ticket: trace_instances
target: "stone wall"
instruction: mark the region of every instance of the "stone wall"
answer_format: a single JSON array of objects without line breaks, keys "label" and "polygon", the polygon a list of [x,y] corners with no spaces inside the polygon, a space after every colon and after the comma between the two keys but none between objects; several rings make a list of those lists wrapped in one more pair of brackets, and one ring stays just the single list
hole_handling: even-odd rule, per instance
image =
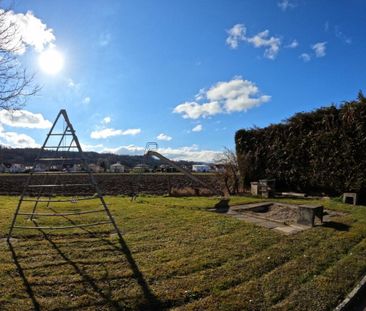
[{"label": "stone wall", "polygon": [[[170,174],[93,174],[100,188],[104,194],[113,195],[121,194],[124,195],[129,195],[133,193],[140,193],[161,195],[171,193],[176,195],[199,194],[201,195],[210,194],[209,189],[203,189],[201,185],[196,183],[182,174]],[[5,195],[20,195],[29,175],[27,174],[0,174],[0,194]],[[63,183],[82,184],[88,183],[88,174],[65,174],[59,175],[53,174],[48,176],[38,175],[32,176],[32,184],[43,184],[41,185],[55,184],[55,179],[58,179],[57,184]],[[95,191],[87,186],[79,185],[81,186],[68,187],[44,188],[44,196],[49,193],[69,195],[92,195]],[[197,177],[205,182],[210,184],[216,188],[221,189],[220,184],[215,174],[198,174]],[[39,188],[32,188],[29,194],[33,195],[38,194]]]}]

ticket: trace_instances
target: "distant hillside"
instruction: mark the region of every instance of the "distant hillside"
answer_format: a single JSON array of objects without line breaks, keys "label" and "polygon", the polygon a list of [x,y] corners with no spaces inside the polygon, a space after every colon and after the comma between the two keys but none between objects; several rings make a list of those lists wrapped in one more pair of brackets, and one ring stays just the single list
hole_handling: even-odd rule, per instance
[{"label": "distant hillside", "polygon": [[[36,148],[5,148],[0,145],[0,163],[22,163],[26,165],[32,165],[39,152],[40,149]],[[127,167],[132,168],[138,164],[144,163],[144,156],[119,155],[108,153],[84,152],[84,155],[88,162],[97,164],[103,161],[107,162],[109,165],[114,163],[119,162]],[[161,161],[150,157],[151,158],[147,158],[145,163],[152,167],[162,164]],[[176,161],[181,165],[191,165],[197,162],[181,161]],[[47,156],[52,156],[54,153],[54,151],[47,151]],[[63,155],[60,151],[59,155]]]}]

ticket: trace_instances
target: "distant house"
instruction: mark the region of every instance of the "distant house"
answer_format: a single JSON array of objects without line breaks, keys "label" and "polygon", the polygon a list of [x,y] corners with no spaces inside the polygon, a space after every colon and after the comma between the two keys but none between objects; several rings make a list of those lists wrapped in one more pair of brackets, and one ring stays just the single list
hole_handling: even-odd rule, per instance
[{"label": "distant house", "polygon": [[82,170],[82,166],[79,164],[74,164],[70,170],[72,172],[81,172]]},{"label": "distant house", "polygon": [[25,173],[29,173],[33,170],[33,166],[26,166],[25,165],[24,170]]},{"label": "distant house", "polygon": [[161,164],[163,165],[160,165],[158,171],[163,172],[176,172],[177,170],[173,167],[169,165],[165,164]]},{"label": "distant house", "polygon": [[94,173],[100,173],[104,172],[104,169],[100,166],[96,164],[92,163],[88,165],[90,170]]},{"label": "distant house", "polygon": [[46,170],[45,165],[39,164],[38,162],[34,168],[34,172],[44,172]]},{"label": "distant house", "polygon": [[9,170],[10,173],[23,173],[25,170],[25,166],[23,164],[17,163],[13,163],[15,164],[12,164]]},{"label": "distant house", "polygon": [[2,162],[0,165],[0,173],[5,173],[7,169],[7,168]]},{"label": "distant house", "polygon": [[132,170],[133,173],[139,173],[150,172],[151,170],[149,166],[145,164],[139,164],[135,166]]},{"label": "distant house", "polygon": [[48,169],[48,171],[55,172],[62,171],[62,166],[59,164],[56,165],[55,163],[55,165],[51,165]]},{"label": "distant house", "polygon": [[123,165],[118,162],[117,163],[110,165],[110,172],[115,173],[124,173],[125,171],[125,166]]},{"label": "distant house", "polygon": [[192,165],[192,171],[195,172],[209,172],[211,169],[209,165],[204,164],[201,164],[197,165]]}]

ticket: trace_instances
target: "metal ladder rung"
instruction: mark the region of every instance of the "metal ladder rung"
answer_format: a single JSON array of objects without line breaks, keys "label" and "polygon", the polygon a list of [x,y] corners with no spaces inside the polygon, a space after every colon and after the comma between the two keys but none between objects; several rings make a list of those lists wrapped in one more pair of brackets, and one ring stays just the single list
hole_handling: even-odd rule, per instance
[{"label": "metal ladder rung", "polygon": [[95,213],[102,212],[106,211],[103,209],[99,209],[101,210],[84,211],[80,212],[75,212],[57,213],[33,213],[35,214],[29,213],[18,213],[18,215],[28,216],[32,216],[36,217],[37,216],[66,216],[77,215]]},{"label": "metal ladder rung", "polygon": [[24,199],[21,201],[36,202],[44,202],[49,203],[47,202],[54,203],[70,202],[77,201],[90,200],[94,199],[98,199],[100,197],[98,196],[92,196],[94,197],[79,198],[71,199],[49,200],[31,199]]},{"label": "metal ladder rung", "polygon": [[[53,133],[47,135],[49,136],[73,136],[72,132],[68,131],[65,133]],[[69,134],[70,133],[72,134]]]},{"label": "metal ladder rung", "polygon": [[56,230],[61,229],[59,230],[66,229],[79,228],[95,226],[105,224],[110,224],[113,222],[109,221],[103,221],[105,222],[100,222],[88,224],[75,225],[69,226],[49,227],[51,226],[14,226],[14,228],[21,229],[49,229]]},{"label": "metal ladder rung", "polygon": [[51,149],[60,148],[64,149],[75,148],[79,148],[76,146],[45,146],[44,149],[53,148]]},{"label": "metal ladder rung", "polygon": [[53,187],[70,187],[79,186],[77,187],[86,186],[95,186],[92,184],[61,184],[55,185],[51,184],[47,185],[40,185],[42,184],[37,185],[33,184],[34,185],[28,185],[29,188],[46,187],[48,188]]}]

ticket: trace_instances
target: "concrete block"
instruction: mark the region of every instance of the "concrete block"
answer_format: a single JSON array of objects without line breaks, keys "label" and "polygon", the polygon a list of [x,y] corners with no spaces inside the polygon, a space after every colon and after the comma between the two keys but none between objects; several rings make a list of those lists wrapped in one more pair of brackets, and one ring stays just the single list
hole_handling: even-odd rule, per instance
[{"label": "concrete block", "polygon": [[[347,203],[355,205],[357,205],[357,193],[344,193],[343,196],[343,203]],[[351,201],[352,203],[349,202]]]},{"label": "concrete block", "polygon": [[323,211],[324,209],[322,205],[317,205],[313,206],[307,205],[299,205],[299,215],[297,221],[298,224],[309,226],[313,227],[315,223],[315,217],[318,217],[323,223]]}]

